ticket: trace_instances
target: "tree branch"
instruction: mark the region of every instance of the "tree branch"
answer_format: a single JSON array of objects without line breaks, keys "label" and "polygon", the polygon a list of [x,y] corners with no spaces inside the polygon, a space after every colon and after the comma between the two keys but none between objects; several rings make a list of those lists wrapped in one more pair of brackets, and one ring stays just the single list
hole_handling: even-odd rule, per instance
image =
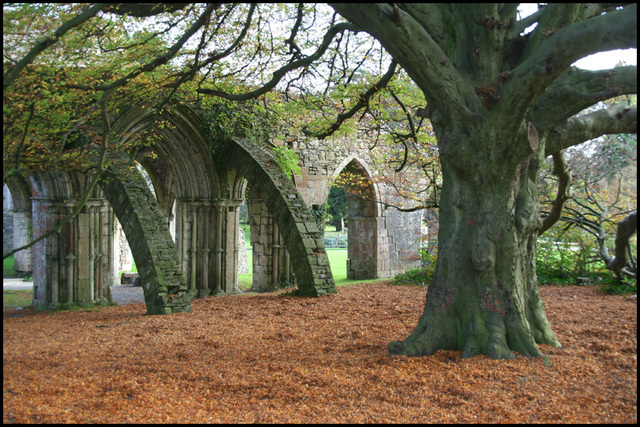
[{"label": "tree branch", "polygon": [[[627,255],[627,247],[629,243],[629,240],[633,234],[637,232],[637,211],[629,215],[621,221],[618,224],[615,241],[615,256],[609,263],[608,261],[606,268],[612,271],[619,271],[625,267],[629,266],[631,261]],[[634,271],[634,276],[637,280],[637,272]]]},{"label": "tree branch", "polygon": [[625,66],[607,70],[591,71],[572,67],[564,73],[543,93],[537,98],[528,113],[527,118],[542,133],[560,124],[581,111],[601,101],[625,94],[637,94],[637,66]]},{"label": "tree branch", "polygon": [[360,96],[358,101],[351,109],[344,113],[338,114],[335,122],[325,132],[315,133],[308,130],[306,126],[301,130],[305,135],[319,139],[323,139],[331,135],[347,120],[355,115],[359,110],[367,105],[372,96],[386,86],[394,75],[396,70],[397,64],[396,60],[392,60],[387,72],[381,77],[379,81],[370,88],[362,95]]},{"label": "tree branch", "polygon": [[34,61],[39,54],[55,43],[70,30],[79,26],[94,16],[109,4],[104,3],[100,3],[86,9],[81,13],[75,17],[67,21],[55,30],[52,36],[48,37],[37,44],[19,61],[5,73],[3,80],[3,90],[7,90],[15,81],[25,67],[29,64]]},{"label": "tree branch", "polygon": [[104,9],[105,12],[112,13],[118,15],[127,15],[135,17],[149,17],[164,13],[169,13],[181,10],[192,4],[193,3],[119,3],[115,4],[111,4]]},{"label": "tree branch", "polygon": [[517,37],[527,28],[540,20],[540,18],[543,14],[544,8],[543,8],[530,15],[520,20],[515,22],[509,29],[506,35],[508,39],[512,39]]},{"label": "tree branch", "polygon": [[152,71],[158,67],[166,63],[177,54],[190,37],[198,31],[201,27],[205,25],[210,15],[220,4],[210,4],[191,27],[185,31],[176,43],[170,47],[166,53],[139,67],[125,76],[117,80],[105,85],[92,86],[72,85],[68,85],[68,87],[77,89],[86,90],[104,91],[111,90],[124,85],[142,73]]},{"label": "tree branch", "polygon": [[[192,68],[177,74],[184,76],[189,76],[189,79],[195,76],[196,72],[208,65],[220,60],[231,54],[240,44],[245,37],[251,24],[252,18],[256,8],[256,4],[251,4],[247,16],[245,23],[239,35],[229,47],[220,53],[211,54],[208,59],[200,63],[197,62],[197,56]],[[200,47],[197,52],[199,55],[200,51]],[[185,78],[182,82],[186,80]]]},{"label": "tree branch", "polygon": [[584,20],[589,16],[594,16],[602,12],[603,8],[600,4],[566,3],[549,3],[540,10],[541,14],[539,15],[537,28],[536,26],[523,54],[523,60],[531,55],[544,44],[548,37],[560,29],[575,22]]},{"label": "tree branch", "polygon": [[[16,170],[18,169],[20,153],[24,144],[30,125],[32,119],[34,114],[35,108],[35,100],[29,107],[29,115],[25,124],[24,130],[20,139],[14,155],[13,164],[13,169]],[[3,178],[5,175],[3,173]]]},{"label": "tree branch", "polygon": [[511,113],[516,112],[516,118],[512,123],[521,123],[517,116],[521,113],[523,119],[533,101],[541,94],[568,68],[576,61],[581,58],[602,51],[616,49],[637,47],[637,5],[633,4],[626,7],[622,10],[617,10],[583,21],[576,22],[559,29],[547,38],[516,67],[511,71],[509,80],[502,89],[502,96],[500,100],[498,113]]},{"label": "tree branch", "polygon": [[402,9],[413,18],[416,22],[421,23],[422,27],[428,32],[436,43],[440,45],[447,42],[447,39],[453,35],[448,30],[449,28],[445,19],[445,16],[439,6],[433,3],[407,3],[402,5]]},{"label": "tree branch", "polygon": [[60,233],[64,228],[68,224],[81,212],[94,189],[100,181],[105,170],[106,159],[109,143],[110,126],[107,109],[107,102],[113,91],[107,91],[103,93],[100,101],[102,108],[102,115],[104,127],[102,141],[102,147],[98,157],[97,171],[93,175],[89,184],[85,190],[83,195],[72,212],[53,228],[27,244],[15,249],[3,255],[3,260],[18,252],[28,248],[56,233]]},{"label": "tree branch", "polygon": [[439,111],[440,116],[452,121],[463,121],[473,118],[473,109],[481,109],[480,99],[474,95],[472,84],[462,77],[456,68],[452,60],[426,29],[412,15],[417,14],[413,9],[411,15],[398,7],[387,4],[359,3],[331,3],[332,7],[345,18],[355,23],[379,41],[419,87],[427,98],[428,104]]},{"label": "tree branch", "polygon": [[607,134],[630,133],[637,133],[637,107],[630,107],[619,105],[591,113],[570,118],[562,125],[556,127],[549,133],[546,139],[546,147],[545,156],[551,155],[571,146],[578,145],[584,142],[601,136]]},{"label": "tree branch", "polygon": [[538,232],[539,237],[541,235],[553,225],[561,218],[565,202],[571,197],[571,174],[569,171],[565,156],[564,151],[560,151],[557,153],[553,154],[553,158],[554,168],[552,173],[557,176],[559,180],[558,183],[557,195],[552,205],[551,210],[547,216],[543,219],[543,223]]},{"label": "tree branch", "polygon": [[213,89],[198,89],[197,93],[212,95],[231,100],[242,101],[256,98],[272,90],[282,79],[287,73],[293,70],[310,64],[321,57],[328,48],[334,37],[338,34],[346,30],[352,31],[357,33],[361,30],[353,24],[341,23],[334,26],[328,30],[323,39],[323,41],[316,51],[311,55],[291,62],[277,70],[273,74],[273,78],[262,86],[256,90],[242,94],[231,94],[221,91]]}]

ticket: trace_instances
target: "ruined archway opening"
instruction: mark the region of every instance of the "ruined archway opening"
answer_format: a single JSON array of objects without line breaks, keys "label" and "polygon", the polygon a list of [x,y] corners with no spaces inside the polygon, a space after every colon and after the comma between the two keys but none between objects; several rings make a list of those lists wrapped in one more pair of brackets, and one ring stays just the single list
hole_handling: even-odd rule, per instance
[{"label": "ruined archway opening", "polygon": [[251,228],[248,202],[246,196],[239,208],[239,227],[238,250],[238,287],[243,291],[247,291],[251,288],[253,279],[253,249],[251,241]]},{"label": "ruined archway opening", "polygon": [[[347,220],[347,245],[346,278],[350,280],[375,279],[379,277],[379,233],[382,231],[379,226],[379,217],[376,191],[371,176],[363,165],[354,159],[344,167],[334,182],[334,187],[340,187],[344,192],[344,200],[346,204],[346,215],[344,214],[345,208],[337,202],[337,207],[341,210],[337,217],[346,216]],[[334,195],[339,198],[340,191],[335,190]],[[340,267],[336,266],[336,271],[340,271]]]},{"label": "ruined archway opening", "polygon": [[[274,236],[282,239],[281,243],[271,244],[271,250],[286,249],[283,258],[278,252],[278,266],[281,262],[288,263],[295,277],[296,294],[307,296],[320,296],[336,292],[334,282],[321,233],[311,211],[292,181],[277,163],[272,154],[248,140],[233,140],[234,144],[230,153],[229,174],[245,177],[250,188],[265,204],[273,222]],[[252,229],[254,269],[254,284],[256,281],[256,237]],[[265,262],[275,263],[275,257],[265,256]],[[271,271],[272,275],[287,271],[286,266],[283,270]]]},{"label": "ruined archway opening", "polygon": [[253,292],[269,292],[293,286],[295,285],[295,276],[291,262],[291,257],[280,230],[274,217],[261,193],[248,186],[246,194],[248,225],[247,229],[249,236],[251,251],[250,258],[248,262],[251,266],[250,286],[247,290]]},{"label": "ruined archway opening", "polygon": [[[32,218],[30,194],[24,186],[14,183],[11,185],[5,184],[3,187],[3,255],[27,244],[31,239],[33,234],[32,227]],[[21,276],[26,276],[31,274],[33,270],[32,263],[32,250],[29,248],[24,250],[17,252],[7,260],[7,266],[14,275]]]},{"label": "ruined archway opening", "polygon": [[[137,270],[130,246],[123,229],[118,219],[114,216],[114,225],[113,241],[115,264],[119,281],[114,281],[113,285],[126,284],[140,285],[140,281],[137,278]],[[176,228],[175,213],[176,205],[173,200],[164,201],[162,186],[158,182],[152,169],[137,161],[133,161],[137,170],[141,175],[148,188],[154,196],[160,206],[169,206],[171,210],[170,214],[166,215],[169,227],[169,231],[174,242],[176,241]]]}]

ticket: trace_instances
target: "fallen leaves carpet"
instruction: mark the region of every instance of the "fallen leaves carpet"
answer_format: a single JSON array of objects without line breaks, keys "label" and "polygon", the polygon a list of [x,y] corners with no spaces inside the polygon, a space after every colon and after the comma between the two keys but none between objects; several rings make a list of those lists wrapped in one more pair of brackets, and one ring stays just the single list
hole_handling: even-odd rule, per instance
[{"label": "fallen leaves carpet", "polygon": [[563,347],[541,346],[543,357],[496,361],[482,356],[462,360],[458,351],[440,351],[426,358],[387,357],[388,342],[405,338],[413,330],[424,305],[426,289],[378,284],[360,284],[339,288],[337,295],[319,298],[282,297],[275,294],[224,296],[192,301],[193,312],[162,316],[146,316],[144,304],[108,307],[91,312],[36,313],[3,319],[3,423],[30,423],[382,423],[474,423],[637,423],[637,303],[628,297],[601,294],[595,287],[541,287],[549,319]]}]

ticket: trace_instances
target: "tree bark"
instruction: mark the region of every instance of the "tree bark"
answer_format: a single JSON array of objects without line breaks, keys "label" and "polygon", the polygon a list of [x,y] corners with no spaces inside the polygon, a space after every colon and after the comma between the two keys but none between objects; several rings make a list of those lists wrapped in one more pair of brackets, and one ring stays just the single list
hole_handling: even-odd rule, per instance
[{"label": "tree bark", "polygon": [[416,328],[406,340],[389,344],[389,355],[419,356],[431,354],[440,349],[462,350],[465,358],[480,354],[499,359],[515,357],[514,351],[526,356],[537,356],[541,354],[537,344],[560,345],[550,327],[538,289],[536,273],[536,242],[540,219],[536,181],[543,148],[536,147],[537,151],[526,160],[507,162],[505,157],[499,158],[500,167],[476,153],[473,167],[459,162],[464,156],[458,155],[453,158],[441,154],[443,184],[440,214],[438,261],[433,279],[428,290],[425,309]]},{"label": "tree bark", "polygon": [[[606,268],[613,271],[619,271],[626,267],[632,267],[632,260],[628,250],[629,240],[633,234],[635,234],[637,230],[637,211],[632,213],[619,222],[618,224],[615,241],[615,256],[607,262]],[[634,268],[630,272],[637,281],[637,273]]]}]

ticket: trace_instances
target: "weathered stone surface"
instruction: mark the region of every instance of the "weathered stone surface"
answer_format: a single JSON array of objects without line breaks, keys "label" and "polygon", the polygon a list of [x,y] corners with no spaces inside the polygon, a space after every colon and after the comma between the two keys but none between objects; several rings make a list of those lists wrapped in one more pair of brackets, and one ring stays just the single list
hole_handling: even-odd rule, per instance
[{"label": "weathered stone surface", "polygon": [[[166,314],[176,312],[191,312],[191,306],[188,298],[173,301],[167,299],[161,292],[167,292],[182,296],[186,287],[184,275],[177,270],[180,265],[176,248],[169,232],[166,219],[160,210],[155,197],[144,182],[142,177],[136,170],[123,175],[124,168],[108,174],[102,185],[104,192],[120,222],[126,235],[136,263],[143,289],[148,314]],[[175,267],[167,269],[167,265]]]},{"label": "weathered stone surface", "polygon": [[[304,238],[310,234],[309,229],[318,231],[314,220],[301,218],[300,213],[311,216],[296,188],[270,155],[248,141],[236,140],[234,149],[231,154],[229,165],[239,171],[247,180],[252,189],[258,193],[269,195],[263,198],[273,216],[291,256],[292,264],[300,294],[305,295],[316,296],[327,293],[336,293],[335,285],[332,275],[327,275],[323,279],[318,278],[314,266],[318,266],[317,259],[307,257],[305,248],[313,248],[314,252],[322,253],[326,256],[323,242],[318,243],[312,238]],[[293,203],[297,209],[291,210],[288,205],[294,199],[300,200]]]},{"label": "weathered stone surface", "polygon": [[249,274],[249,269],[247,252],[245,232],[242,228],[239,228],[238,245],[238,274]]},{"label": "weathered stone surface", "polygon": [[[295,176],[295,183],[280,170],[269,152],[248,141],[236,141],[229,146],[209,138],[199,114],[185,105],[175,105],[166,117],[172,125],[161,132],[162,143],[153,147],[154,155],[138,158],[150,175],[149,180],[135,179],[105,185],[109,200],[121,222],[129,243],[136,247],[135,255],[143,286],[150,294],[150,310],[164,313],[186,310],[188,298],[236,292],[242,242],[238,228],[238,210],[249,181],[249,200],[253,250],[254,284],[259,290],[271,290],[276,284],[297,281],[302,292],[313,296],[336,291],[330,268],[324,257],[313,255],[324,251],[324,241],[308,206],[324,205],[331,184],[342,171],[354,172],[370,183],[366,201],[353,198],[349,201],[349,217],[354,219],[348,234],[350,278],[387,277],[419,264],[417,253],[420,222],[420,213],[408,214],[381,208],[379,203],[393,202],[384,186],[373,182],[374,174],[368,167],[368,142],[355,138],[317,140],[301,138],[287,142],[296,150],[300,160],[301,174]],[[123,244],[110,244],[112,226],[110,209],[102,199],[96,199],[67,229],[34,248],[34,276],[38,276],[34,300],[53,305],[70,300],[109,300],[108,285],[119,279],[117,275]],[[75,194],[67,193],[85,178],[72,178],[64,173],[43,173],[32,176],[13,212],[25,212],[22,222],[30,226],[31,213],[34,234],[50,228],[73,208]],[[115,133],[132,135],[143,130],[155,120],[153,114],[135,109],[124,113],[113,126]],[[164,299],[153,298],[153,294],[178,295],[188,295]],[[21,187],[11,178],[12,194]],[[147,182],[153,182],[153,194]]]}]

